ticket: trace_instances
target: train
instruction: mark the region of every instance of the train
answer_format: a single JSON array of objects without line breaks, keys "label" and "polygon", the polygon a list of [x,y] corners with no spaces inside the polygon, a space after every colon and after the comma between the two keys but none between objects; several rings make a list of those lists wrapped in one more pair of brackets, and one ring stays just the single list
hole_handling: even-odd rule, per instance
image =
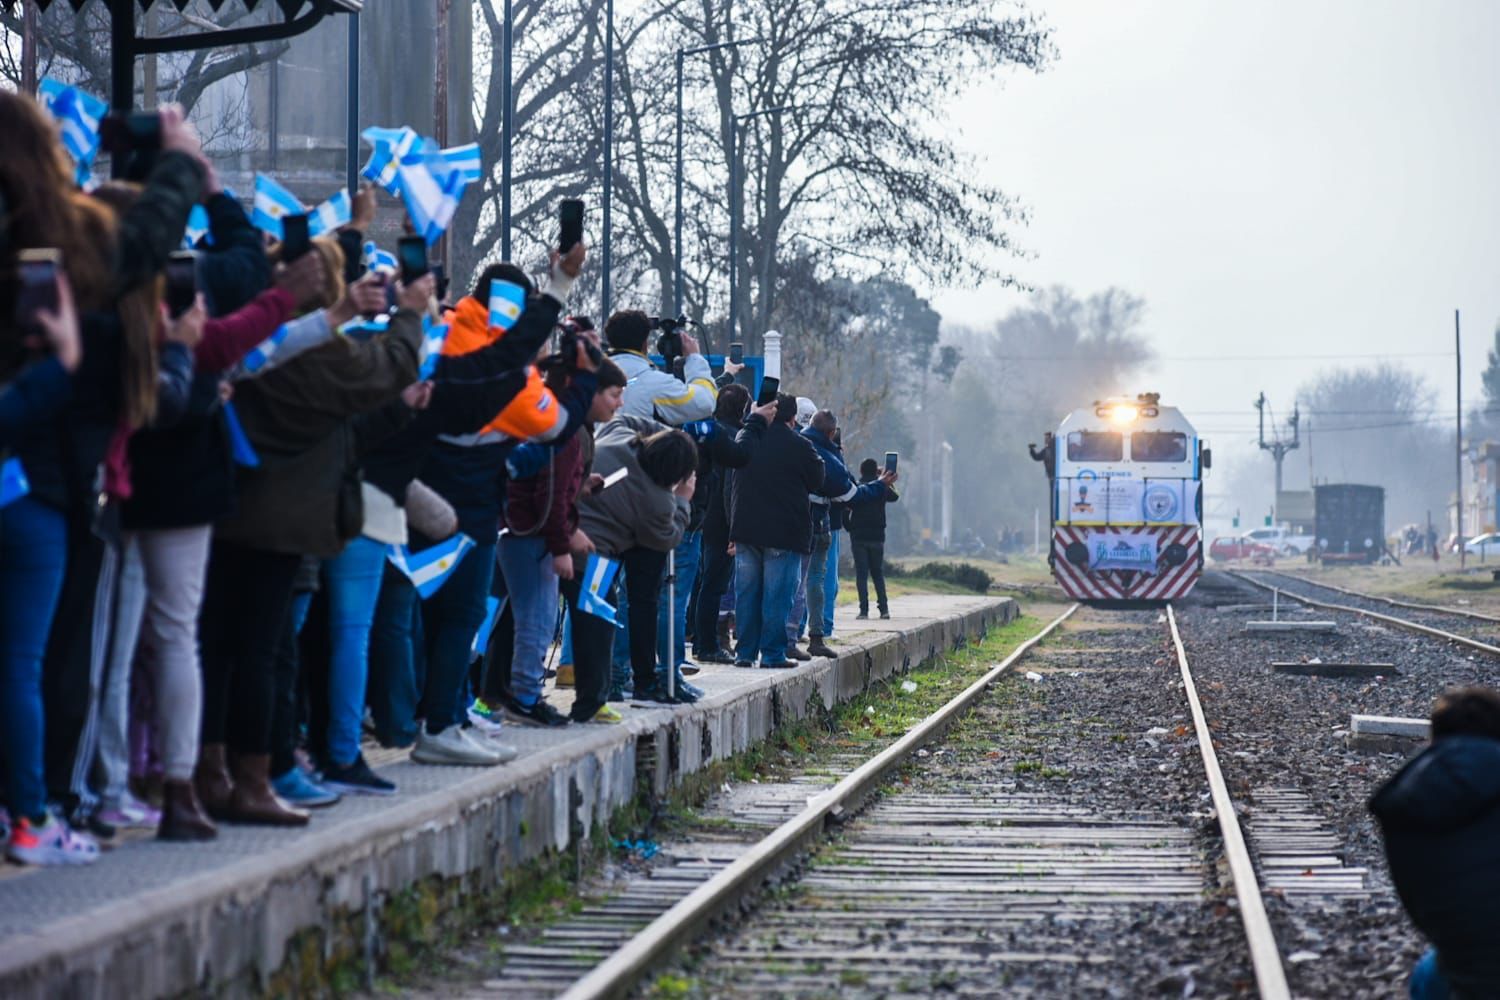
[{"label": "train", "polygon": [[1111,397],[1067,414],[1055,431],[1046,433],[1042,447],[1030,446],[1032,458],[1043,463],[1050,487],[1050,545],[1048,559],[1054,578],[1071,599],[1093,604],[1164,603],[1186,597],[1201,577],[1204,563],[1202,475],[1211,465],[1212,456],[1189,420],[1175,407],[1162,405],[1158,393],[1143,393],[1134,397]]}]

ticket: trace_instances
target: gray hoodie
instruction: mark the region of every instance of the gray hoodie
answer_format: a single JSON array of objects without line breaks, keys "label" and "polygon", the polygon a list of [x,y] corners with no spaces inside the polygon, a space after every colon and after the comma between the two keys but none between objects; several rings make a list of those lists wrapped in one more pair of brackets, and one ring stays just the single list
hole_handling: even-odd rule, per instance
[{"label": "gray hoodie", "polygon": [[625,478],[611,486],[579,500],[580,527],[594,543],[600,555],[615,557],[636,546],[661,551],[671,551],[681,540],[689,522],[690,502],[675,496],[671,490],[657,485],[642,470],[638,460],[638,438],[669,428],[650,419],[621,414],[596,430],[593,472],[607,477],[621,468],[628,470]]}]

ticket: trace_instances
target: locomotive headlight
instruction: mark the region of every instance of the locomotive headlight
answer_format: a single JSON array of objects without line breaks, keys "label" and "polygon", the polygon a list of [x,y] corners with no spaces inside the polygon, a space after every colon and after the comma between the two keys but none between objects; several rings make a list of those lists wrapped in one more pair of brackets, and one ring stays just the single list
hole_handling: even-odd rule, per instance
[{"label": "locomotive headlight", "polygon": [[1128,424],[1134,422],[1139,415],[1139,411],[1137,407],[1126,405],[1116,405],[1111,410],[1109,415],[1112,422],[1116,424]]}]

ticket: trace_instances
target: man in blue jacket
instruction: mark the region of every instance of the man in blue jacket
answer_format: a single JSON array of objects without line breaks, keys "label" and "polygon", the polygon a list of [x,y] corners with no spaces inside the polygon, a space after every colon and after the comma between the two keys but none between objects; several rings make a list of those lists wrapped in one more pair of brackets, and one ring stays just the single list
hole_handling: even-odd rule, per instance
[{"label": "man in blue jacket", "polygon": [[830,503],[839,503],[854,507],[870,503],[884,503],[886,487],[896,479],[895,473],[885,472],[869,483],[859,484],[844,463],[841,449],[833,441],[837,427],[835,415],[829,410],[820,410],[813,416],[810,426],[801,433],[814,447],[824,464],[825,474],[821,489],[810,496],[813,518],[813,549],[809,563],[806,585],[809,633],[808,653],[814,656],[836,656],[824,639],[824,585],[827,572],[827,557],[831,541]]},{"label": "man in blue jacket", "polygon": [[1432,744],[1410,761],[1371,798],[1370,809],[1381,825],[1392,881],[1413,923],[1433,945],[1414,969],[1409,986],[1412,1000],[1444,1000],[1451,995],[1466,997],[1500,997],[1500,842],[1500,694],[1484,687],[1449,691],[1439,698],[1431,719]]}]

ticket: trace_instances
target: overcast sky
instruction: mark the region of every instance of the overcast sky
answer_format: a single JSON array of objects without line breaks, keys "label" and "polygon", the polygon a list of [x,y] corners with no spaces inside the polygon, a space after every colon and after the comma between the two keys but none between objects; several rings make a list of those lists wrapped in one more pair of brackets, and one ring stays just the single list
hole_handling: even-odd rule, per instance
[{"label": "overcast sky", "polygon": [[[1082,294],[1116,284],[1148,300],[1147,331],[1162,360],[1133,389],[1156,389],[1188,412],[1225,452],[1253,438],[1253,397],[1263,389],[1282,412],[1307,374],[1340,362],[1311,355],[1433,354],[1400,359],[1428,376],[1449,409],[1454,395],[1453,309],[1463,310],[1465,399],[1478,399],[1480,373],[1500,312],[1500,0],[1259,0],[1236,4],[1190,0],[1040,0],[1032,5],[1053,27],[1060,58],[1041,75],[1007,74],[1002,84],[954,102],[953,121],[989,179],[1028,204],[1033,218],[1017,237],[1035,256],[1009,265],[1031,285],[1066,284]],[[986,324],[1020,301],[1017,292],[990,288],[937,290],[933,303],[951,323]],[[1191,361],[1204,356],[1286,356],[1289,360]]]}]

